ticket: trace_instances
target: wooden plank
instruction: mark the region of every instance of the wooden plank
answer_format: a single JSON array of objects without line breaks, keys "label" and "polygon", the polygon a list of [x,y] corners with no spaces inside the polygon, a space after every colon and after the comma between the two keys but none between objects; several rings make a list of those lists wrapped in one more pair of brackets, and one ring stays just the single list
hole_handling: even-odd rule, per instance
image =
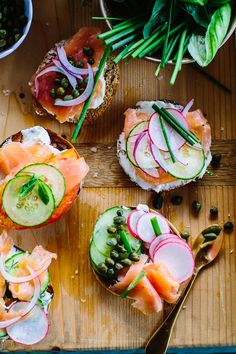
[{"label": "wooden plank", "polygon": [[[90,167],[90,171],[85,180],[84,187],[108,187],[106,188],[115,187],[134,187],[135,185],[123,171],[118,162],[116,155],[116,143],[109,144],[103,143],[83,143],[79,144],[75,144],[76,147],[81,156],[84,156]],[[211,175],[205,175],[203,179],[198,180],[197,184],[206,186],[215,185],[236,185],[236,140],[215,140],[212,145],[212,154],[219,152],[222,154],[222,160],[219,168],[208,167]]]}]

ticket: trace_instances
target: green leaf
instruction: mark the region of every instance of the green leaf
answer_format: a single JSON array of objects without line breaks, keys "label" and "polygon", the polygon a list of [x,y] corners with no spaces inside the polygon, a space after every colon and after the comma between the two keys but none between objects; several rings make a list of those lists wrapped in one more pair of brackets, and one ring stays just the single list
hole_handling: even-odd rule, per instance
[{"label": "green leaf", "polygon": [[38,180],[35,176],[31,176],[33,177],[30,177],[29,181],[22,185],[19,189],[18,193],[20,197],[21,198],[23,199],[27,197],[32,190],[33,190]]},{"label": "green leaf", "polygon": [[143,37],[146,39],[156,28],[159,24],[164,22],[167,18],[168,14],[166,13],[166,9],[165,4],[166,6],[166,0],[155,0],[155,3],[153,7],[151,16],[147,23],[145,25],[143,31]]},{"label": "green leaf", "polygon": [[208,2],[208,0],[179,0],[185,3],[189,3],[191,4],[203,6],[207,4]]},{"label": "green leaf", "polygon": [[230,22],[231,14],[231,8],[229,4],[225,4],[215,11],[212,16],[211,20],[206,32],[205,36],[197,34],[192,34],[188,47],[188,50],[192,57],[200,66],[204,67],[208,65],[212,61],[221,45],[227,33]]},{"label": "green leaf", "polygon": [[186,12],[194,19],[196,23],[205,28],[207,28],[209,24],[210,20],[210,19],[207,13],[205,6],[196,5],[192,4],[183,3],[179,2],[179,6]]},{"label": "green leaf", "polygon": [[39,197],[44,204],[47,205],[49,202],[49,197],[47,189],[44,182],[39,180],[38,183],[38,193]]}]

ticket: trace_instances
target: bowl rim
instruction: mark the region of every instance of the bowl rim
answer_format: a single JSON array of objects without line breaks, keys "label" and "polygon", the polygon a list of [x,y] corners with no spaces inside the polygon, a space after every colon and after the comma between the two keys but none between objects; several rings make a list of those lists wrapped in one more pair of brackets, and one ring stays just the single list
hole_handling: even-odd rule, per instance
[{"label": "bowl rim", "polygon": [[[232,18],[230,23],[228,31],[225,37],[223,42],[220,47],[222,47],[227,41],[231,36],[236,29],[236,10],[235,12],[233,15],[232,13]],[[103,17],[108,17],[108,13],[105,5],[105,1],[103,0],[99,0],[99,3],[100,7]],[[144,59],[145,59],[152,62],[159,63],[161,62],[161,59],[149,56],[145,56]],[[190,64],[195,62],[195,59],[183,58],[182,63],[185,64]],[[112,25],[110,20],[105,20],[105,21],[110,29],[112,29]],[[174,63],[170,60],[169,59],[168,64],[174,65]]]},{"label": "bowl rim", "polygon": [[27,23],[24,29],[24,32],[18,41],[4,51],[2,52],[0,52],[0,59],[1,59],[9,55],[17,49],[22,43],[25,39],[28,34],[32,23],[33,13],[33,9],[32,0],[25,0],[25,3],[28,2],[29,8],[28,22]]}]

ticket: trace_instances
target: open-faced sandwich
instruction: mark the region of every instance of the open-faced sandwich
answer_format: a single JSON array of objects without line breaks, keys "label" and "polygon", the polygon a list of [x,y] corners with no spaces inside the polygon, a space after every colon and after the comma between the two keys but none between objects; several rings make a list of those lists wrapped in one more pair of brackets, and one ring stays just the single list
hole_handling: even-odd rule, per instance
[{"label": "open-faced sandwich", "polygon": [[[33,98],[33,103],[36,114],[55,118],[61,123],[68,122],[77,122],[79,118],[85,103],[92,95],[86,116],[86,121],[92,121],[102,114],[106,108],[110,103],[115,92],[119,81],[119,74],[117,65],[113,63],[112,59],[109,57],[104,61],[105,48],[101,40],[96,37],[102,32],[96,28],[82,28],[74,36],[67,40],[55,44],[55,47],[48,52],[29,83],[31,87]],[[95,77],[99,74],[99,78]]]},{"label": "open-faced sandwich", "polygon": [[210,150],[211,142],[211,132],[209,124],[203,114],[200,110],[189,112],[193,99],[184,107],[180,105],[165,101],[144,101],[138,102],[135,109],[128,108],[125,113],[125,122],[124,129],[118,140],[118,155],[119,161],[122,167],[132,180],[142,188],[147,190],[152,189],[158,192],[166,190],[170,190],[196,180],[198,178],[202,178],[211,160],[211,154]]},{"label": "open-faced sandwich", "polygon": [[7,139],[0,147],[0,226],[6,229],[18,229],[43,226],[57,220],[70,208],[80,189],[82,180],[87,174],[89,169],[83,157],[80,157],[73,145],[63,138],[54,133],[39,126],[35,126],[21,131]]},{"label": "open-faced sandwich", "polygon": [[32,345],[42,340],[47,334],[49,325],[48,322],[48,309],[53,297],[53,289],[50,283],[50,278],[48,268],[53,258],[56,259],[56,255],[47,251],[41,246],[36,246],[31,253],[24,251],[13,245],[13,239],[4,232],[0,235],[0,340],[10,339],[16,342],[26,345]]},{"label": "open-faced sandwich", "polygon": [[186,241],[181,238],[176,228],[164,217],[160,214],[151,210],[145,205],[138,205],[137,208],[133,208],[121,206],[114,207],[107,210],[97,219],[91,239],[90,248],[90,261],[97,278],[108,290],[122,298],[128,297],[135,300],[132,305],[145,314],[149,314],[161,311],[163,306],[163,300],[170,303],[175,303],[178,299],[181,293],[181,284],[185,282],[192,276],[194,268],[194,260],[192,252]]}]

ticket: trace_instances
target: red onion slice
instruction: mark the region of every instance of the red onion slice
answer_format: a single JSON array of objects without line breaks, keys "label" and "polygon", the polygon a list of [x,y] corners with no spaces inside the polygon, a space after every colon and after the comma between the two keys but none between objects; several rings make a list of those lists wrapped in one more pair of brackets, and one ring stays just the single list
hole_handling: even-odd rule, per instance
[{"label": "red onion slice", "polygon": [[193,105],[194,103],[194,99],[192,99],[186,104],[187,105],[183,108],[182,113],[185,117],[186,115],[190,109]]},{"label": "red onion slice", "polygon": [[78,75],[75,77],[75,76],[72,75],[66,71],[64,69],[61,64],[58,60],[53,60],[53,62],[57,68],[61,70],[67,78],[70,83],[70,85],[71,85],[73,89],[75,89],[77,85],[77,82],[76,77],[79,78],[77,79],[82,79],[82,76]]},{"label": "red onion slice", "polygon": [[36,75],[34,83],[35,83],[35,90],[36,98],[38,98],[39,88],[38,78],[46,74],[46,73],[53,72],[58,72],[62,74],[64,74],[64,72],[63,72],[58,68],[54,65],[52,66],[50,66],[41,71]]},{"label": "red onion slice", "polygon": [[34,279],[47,270],[49,266],[51,263],[51,259],[49,259],[43,263],[43,264],[40,268],[40,269],[29,275],[28,276],[16,277],[10,274],[5,270],[4,263],[4,259],[2,253],[0,256],[0,271],[5,280],[12,283],[22,283],[30,281]]},{"label": "red onion slice", "polygon": [[[89,69],[90,68],[86,69],[77,68],[71,64],[70,63],[67,58],[67,55],[63,46],[57,46],[57,52],[58,58],[64,68],[67,72],[69,72],[74,75],[88,75],[89,73]],[[99,69],[96,68],[91,69],[95,72]],[[89,64],[87,64],[88,66],[89,68]]]},{"label": "red onion slice", "polygon": [[90,65],[88,63],[89,73],[88,78],[88,82],[85,90],[80,96],[76,98],[71,100],[65,101],[61,99],[57,99],[55,100],[55,104],[56,106],[60,106],[69,107],[78,105],[86,101],[91,94],[93,89],[94,83],[94,78],[93,71]]}]

